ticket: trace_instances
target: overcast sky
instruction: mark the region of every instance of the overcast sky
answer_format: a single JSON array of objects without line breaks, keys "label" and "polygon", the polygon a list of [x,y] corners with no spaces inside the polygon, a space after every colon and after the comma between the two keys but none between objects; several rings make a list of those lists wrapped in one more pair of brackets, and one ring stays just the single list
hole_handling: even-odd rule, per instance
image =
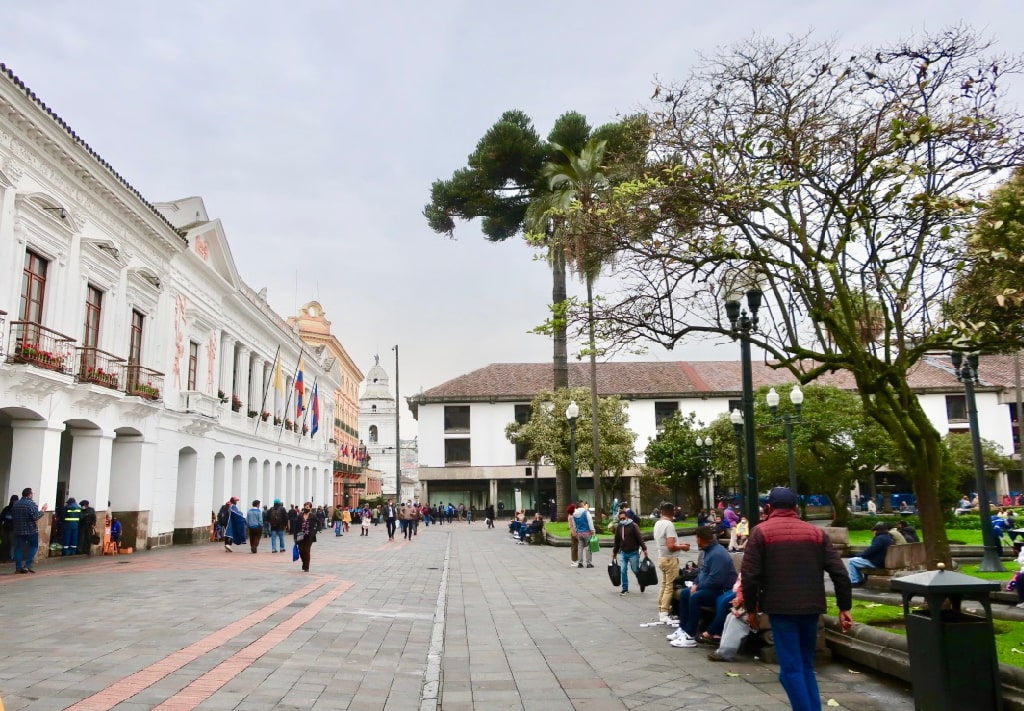
[{"label": "overcast sky", "polygon": [[[512,108],[526,111],[544,137],[557,116],[568,110],[582,111],[595,126],[645,106],[655,79],[682,79],[698,54],[758,33],[779,37],[810,32],[854,50],[963,21],[989,34],[1004,52],[1024,52],[1019,0],[956,2],[930,0],[835,2],[766,1],[725,3],[572,1],[499,3],[482,0],[409,2],[212,2],[208,0],[157,2],[20,2],[0,22],[0,59],[152,203],[199,194],[212,217],[222,219],[241,276],[252,288],[268,287],[270,304],[284,317],[314,297],[322,303],[338,337],[365,374],[377,352],[394,380],[393,344],[400,345],[403,397],[493,362],[549,362],[550,340],[526,332],[547,318],[551,273],[521,241],[493,245],[482,238],[476,224],[458,225],[455,242],[432,233],[421,214],[433,179],[450,177],[501,113]],[[647,360],[731,358],[737,353],[684,344],[671,353],[653,349]],[[416,432],[411,416],[403,416],[403,435]]]}]

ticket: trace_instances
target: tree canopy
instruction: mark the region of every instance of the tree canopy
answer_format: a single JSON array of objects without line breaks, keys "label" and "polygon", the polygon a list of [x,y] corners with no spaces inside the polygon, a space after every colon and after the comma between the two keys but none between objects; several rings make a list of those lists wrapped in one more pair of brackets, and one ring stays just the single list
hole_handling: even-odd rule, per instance
[{"label": "tree canopy", "polygon": [[684,338],[733,335],[721,305],[726,295],[756,289],[765,293],[760,330],[750,336],[751,343],[805,384],[830,371],[847,370],[854,376],[865,412],[887,432],[913,481],[931,563],[950,560],[937,489],[942,468],[941,441],[906,377],[925,353],[938,349],[998,347],[1006,342],[1008,324],[993,332],[948,317],[942,306],[952,298],[959,273],[970,272],[975,255],[964,248],[995,177],[1024,163],[1022,118],[1001,99],[1001,82],[1021,69],[1019,59],[999,55],[970,29],[955,27],[864,52],[843,52],[832,42],[817,43],[804,36],[783,43],[754,37],[707,58],[686,80],[657,87],[655,107],[648,112],[652,133],[649,165],[636,178],[617,187],[602,210],[602,228],[615,242],[619,288],[606,294],[595,317],[622,342],[644,339],[671,347]]}]

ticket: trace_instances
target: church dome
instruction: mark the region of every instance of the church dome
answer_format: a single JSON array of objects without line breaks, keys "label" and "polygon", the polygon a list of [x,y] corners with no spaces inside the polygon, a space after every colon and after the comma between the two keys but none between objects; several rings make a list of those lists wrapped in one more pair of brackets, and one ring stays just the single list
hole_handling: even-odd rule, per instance
[{"label": "church dome", "polygon": [[374,399],[392,399],[389,389],[389,378],[387,372],[380,365],[379,360],[379,356],[375,356],[375,364],[368,371],[365,379],[366,387],[364,393],[363,398]]}]

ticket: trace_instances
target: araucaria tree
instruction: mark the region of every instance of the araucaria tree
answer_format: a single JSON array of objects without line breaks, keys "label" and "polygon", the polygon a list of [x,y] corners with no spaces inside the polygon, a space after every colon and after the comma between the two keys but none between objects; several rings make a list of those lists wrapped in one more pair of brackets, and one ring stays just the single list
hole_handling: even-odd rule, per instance
[{"label": "araucaria tree", "polygon": [[[487,240],[500,242],[529,231],[553,234],[553,224],[545,218],[553,193],[567,194],[563,180],[551,181],[552,174],[572,156],[583,150],[589,140],[603,141],[610,153],[617,154],[625,144],[636,144],[637,133],[625,122],[607,124],[593,130],[582,114],[568,111],[557,119],[546,140],[541,139],[528,116],[520,111],[507,111],[484,135],[468,158],[466,167],[458,169],[448,180],[436,180],[431,187],[431,200],[422,211],[429,225],[437,233],[453,236],[457,219],[468,221],[481,217],[481,230]],[[568,388],[568,358],[566,324],[563,315],[567,295],[565,250],[561,240],[546,242],[542,239],[552,271],[553,281],[552,290],[553,388]],[[567,472],[558,469],[557,494],[560,503],[565,503]],[[532,208],[530,226],[526,215]]]},{"label": "araucaria tree", "polygon": [[863,53],[840,52],[834,45],[802,38],[783,43],[753,38],[704,61],[686,82],[659,87],[649,118],[652,126],[651,162],[646,173],[617,189],[604,212],[604,228],[616,237],[620,289],[607,295],[596,318],[623,340],[647,339],[670,346],[697,335],[728,336],[731,332],[721,305],[728,290],[757,288],[765,293],[760,328],[750,340],[804,384],[824,373],[843,369],[853,374],[865,411],[890,435],[915,488],[930,564],[950,560],[937,489],[942,465],[941,440],[906,379],[926,351],[989,347],[1002,336],[947,317],[942,308],[974,258],[964,243],[994,181],[1023,161],[1022,119],[1000,103],[1000,82],[1020,69],[1018,60],[997,56],[971,31],[960,27]]}]

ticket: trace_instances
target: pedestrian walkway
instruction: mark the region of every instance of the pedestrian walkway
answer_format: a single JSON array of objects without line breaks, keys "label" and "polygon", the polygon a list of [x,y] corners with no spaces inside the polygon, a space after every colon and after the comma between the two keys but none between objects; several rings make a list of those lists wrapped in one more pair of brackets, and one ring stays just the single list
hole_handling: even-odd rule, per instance
[{"label": "pedestrian walkway", "polygon": [[[182,546],[122,556],[53,560],[38,565],[36,575],[14,575],[9,565],[0,576],[0,605],[5,623],[0,648],[0,694],[7,709],[99,711],[270,709],[389,711],[467,711],[473,709],[543,711],[651,709],[778,711],[789,708],[777,679],[777,667],[747,658],[728,664],[709,662],[704,648],[676,650],[665,641],[666,627],[640,625],[656,618],[654,590],[620,597],[605,573],[611,550],[595,555],[595,569],[570,568],[567,548],[515,545],[500,522],[495,529],[462,523],[421,528],[414,540],[388,542],[383,526],[371,528],[371,536],[321,534],[313,548],[311,572],[304,574],[288,554],[271,554],[266,540],[256,556],[240,546],[231,554],[218,544]],[[909,690],[837,662],[818,670],[822,696],[856,711],[913,709]]]}]

